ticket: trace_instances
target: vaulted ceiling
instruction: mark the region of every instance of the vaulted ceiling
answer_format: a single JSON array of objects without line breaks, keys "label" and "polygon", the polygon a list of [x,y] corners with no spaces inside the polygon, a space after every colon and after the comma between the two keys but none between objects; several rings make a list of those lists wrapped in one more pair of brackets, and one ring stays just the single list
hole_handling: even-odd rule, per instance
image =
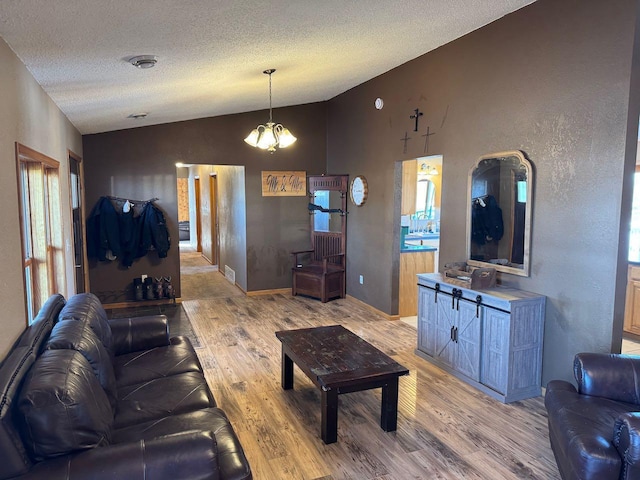
[{"label": "vaulted ceiling", "polygon": [[[268,105],[268,79],[261,71],[270,68],[278,69],[273,76],[273,107],[278,107],[326,100],[526,5],[534,0],[322,0],[273,1],[173,0],[1,0],[0,5],[0,35],[24,63],[38,82],[81,133],[86,134],[198,118],[266,109]],[[136,68],[127,61],[132,57],[145,54],[157,56],[157,65],[149,70]],[[147,118],[136,120],[128,116],[144,112]]]}]

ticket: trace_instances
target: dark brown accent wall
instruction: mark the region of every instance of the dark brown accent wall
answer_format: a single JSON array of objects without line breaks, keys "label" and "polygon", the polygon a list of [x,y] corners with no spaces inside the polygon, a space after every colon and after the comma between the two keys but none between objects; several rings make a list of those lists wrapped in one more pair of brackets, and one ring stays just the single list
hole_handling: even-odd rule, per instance
[{"label": "dark brown accent wall", "polygon": [[[400,161],[432,154],[443,154],[440,264],[466,258],[467,178],[469,169],[480,155],[512,149],[523,150],[533,164],[535,173],[530,278],[500,275],[501,283],[547,295],[543,376],[543,384],[554,378],[572,379],[572,357],[579,351],[609,352],[619,349],[621,339],[632,172],[635,161],[640,93],[637,28],[638,2],[631,0],[541,0],[352,89],[326,103],[276,109],[275,116],[300,138],[294,147],[271,156],[246,146],[240,137],[267,118],[265,111],[84,136],[84,151],[88,205],[104,193],[140,197],[159,196],[169,218],[172,235],[177,236],[175,204],[175,162],[245,165],[247,291],[290,286],[290,251],[308,246],[308,220],[305,197],[263,198],[260,193],[260,170],[305,170],[309,173],[335,172],[367,176],[370,195],[364,207],[349,207],[347,259],[347,293],[387,313],[396,314],[398,301]],[[168,260],[157,265],[145,260],[126,272],[110,266],[94,265],[91,270],[92,289],[120,288],[141,270],[179,272],[175,249]],[[423,112],[418,133],[413,131],[414,122],[409,117],[417,107]],[[384,98],[384,110],[374,110],[375,97]]]},{"label": "dark brown accent wall", "polygon": [[[541,0],[336,97],[329,102],[328,169],[367,177],[370,197],[362,208],[351,208],[348,225],[347,292],[386,313],[397,313],[399,203],[397,162],[430,154],[443,154],[440,264],[466,259],[467,180],[470,167],[483,154],[513,149],[523,150],[534,165],[535,175],[530,278],[501,275],[502,283],[547,295],[543,375],[543,384],[554,378],[572,379],[572,357],[579,351],[609,352],[620,345],[624,299],[625,256],[628,247],[629,183],[622,180],[635,161],[633,150],[638,124],[638,94],[630,98],[632,62],[637,15],[636,1],[562,0]],[[417,107],[423,112],[418,133],[413,131],[414,121],[409,117]],[[375,97],[382,97],[385,103],[381,112],[374,109]],[[404,151],[404,133],[410,138]],[[429,126],[429,146],[424,135]],[[365,284],[357,282],[362,273]]]},{"label": "dark brown accent wall", "polygon": [[232,165],[245,166],[246,216],[246,289],[250,291],[290,287],[291,251],[308,246],[308,216],[305,197],[290,197],[274,198],[261,196],[261,170],[304,170],[310,173],[325,173],[326,159],[326,102],[274,109],[274,119],[286,125],[298,139],[297,143],[272,155],[246,145],[243,140],[250,130],[268,119],[268,112],[263,111],[209,118],[83,136],[87,206],[92,207],[101,195],[113,195],[138,199],[159,197],[158,205],[165,211],[173,245],[167,258],[162,261],[153,255],[141,259],[125,270],[116,263],[90,262],[91,291],[99,292],[124,290],[134,277],[144,273],[155,276],[170,275],[175,279],[176,293],[180,296],[177,212],[176,163]]}]

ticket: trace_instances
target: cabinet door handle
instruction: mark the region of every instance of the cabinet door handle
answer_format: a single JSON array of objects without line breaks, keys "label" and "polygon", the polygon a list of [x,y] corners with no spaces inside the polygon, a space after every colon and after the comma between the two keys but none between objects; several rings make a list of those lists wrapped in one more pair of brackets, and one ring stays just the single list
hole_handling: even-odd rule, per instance
[{"label": "cabinet door handle", "polygon": [[455,342],[458,343],[458,327],[455,327],[454,332]]},{"label": "cabinet door handle", "polygon": [[482,301],[482,297],[481,295],[477,295],[476,298],[476,318],[479,318],[479,312]]},{"label": "cabinet door handle", "polygon": [[458,289],[455,295],[457,300],[456,305],[456,310],[460,311],[459,310],[459,306],[460,300],[462,298],[462,294],[463,294],[462,290]]},{"label": "cabinet door handle", "polygon": [[437,302],[438,293],[440,292],[440,285],[441,284],[437,283],[435,285],[435,290],[434,303],[438,303]]}]

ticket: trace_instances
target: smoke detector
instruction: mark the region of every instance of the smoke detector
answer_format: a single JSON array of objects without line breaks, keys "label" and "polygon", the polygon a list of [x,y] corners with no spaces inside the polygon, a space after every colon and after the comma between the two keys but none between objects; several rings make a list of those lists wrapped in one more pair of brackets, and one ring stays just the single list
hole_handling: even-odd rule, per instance
[{"label": "smoke detector", "polygon": [[146,69],[151,68],[155,66],[157,62],[157,57],[153,55],[142,55],[140,56],[136,56],[129,59],[129,63],[138,68],[142,69]]}]

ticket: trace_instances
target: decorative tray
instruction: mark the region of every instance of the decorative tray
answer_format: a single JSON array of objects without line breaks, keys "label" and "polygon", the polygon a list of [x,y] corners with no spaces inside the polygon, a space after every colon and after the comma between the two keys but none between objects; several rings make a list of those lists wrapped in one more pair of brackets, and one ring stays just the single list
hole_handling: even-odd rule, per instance
[{"label": "decorative tray", "polygon": [[482,289],[491,288],[496,285],[496,269],[491,267],[487,268],[470,266],[465,262],[454,262],[445,264],[444,272],[447,282],[453,284],[470,289]]}]

